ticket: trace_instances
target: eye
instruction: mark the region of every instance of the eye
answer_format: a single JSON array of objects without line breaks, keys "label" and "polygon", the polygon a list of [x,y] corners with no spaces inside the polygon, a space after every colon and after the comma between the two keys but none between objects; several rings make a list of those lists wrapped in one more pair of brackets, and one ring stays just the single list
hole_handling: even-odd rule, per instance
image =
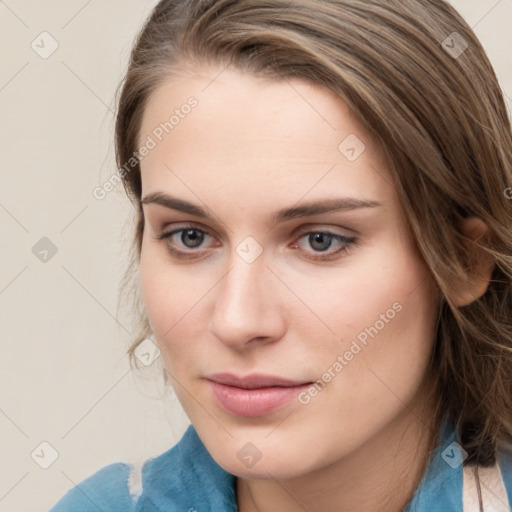
[{"label": "eye", "polygon": [[[186,258],[195,257],[191,254],[198,251],[193,251],[193,250],[200,246],[206,237],[210,236],[207,232],[194,226],[187,226],[168,232],[163,232],[156,238],[159,240],[168,240],[167,247],[169,253],[181,258]],[[176,235],[181,233],[181,236],[177,237],[182,245],[187,249],[191,249],[192,251],[188,252],[178,249],[170,243]]]},{"label": "eye", "polygon": [[[339,258],[340,255],[348,251],[351,245],[355,244],[356,238],[334,233],[327,231],[309,231],[301,234],[299,240],[305,239],[313,251],[301,248],[297,242],[290,246],[293,249],[299,248],[301,252],[308,253],[307,258],[316,261],[328,261]],[[206,231],[197,227],[192,225],[188,225],[168,232],[164,232],[156,237],[159,240],[166,240],[167,249],[170,254],[181,259],[190,259],[198,257],[196,249],[201,247],[206,238],[211,236]],[[333,242],[337,242],[340,246],[335,250],[330,250]],[[189,250],[181,250],[175,246],[177,243],[176,238],[183,248]]]},{"label": "eye", "polygon": [[[356,238],[330,232],[326,231],[311,231],[303,234],[298,240],[306,239],[308,245],[314,249],[313,254],[310,251],[301,249],[301,251],[310,253],[309,258],[316,261],[326,261],[336,259],[342,254],[348,251],[351,246],[356,242]],[[329,250],[333,243],[334,240],[341,246],[336,250]],[[298,244],[296,242],[291,248],[297,248]]]}]

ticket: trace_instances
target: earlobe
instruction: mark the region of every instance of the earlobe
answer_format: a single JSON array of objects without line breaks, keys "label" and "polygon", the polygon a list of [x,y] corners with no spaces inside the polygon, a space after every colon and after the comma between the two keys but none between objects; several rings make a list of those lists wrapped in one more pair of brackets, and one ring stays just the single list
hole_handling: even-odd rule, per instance
[{"label": "earlobe", "polygon": [[456,285],[453,292],[452,299],[457,306],[460,307],[468,305],[484,295],[489,285],[495,264],[493,257],[481,247],[487,245],[489,228],[480,218],[472,217],[464,220],[460,227],[461,231],[467,240],[468,261],[472,262],[467,271],[467,282]]}]

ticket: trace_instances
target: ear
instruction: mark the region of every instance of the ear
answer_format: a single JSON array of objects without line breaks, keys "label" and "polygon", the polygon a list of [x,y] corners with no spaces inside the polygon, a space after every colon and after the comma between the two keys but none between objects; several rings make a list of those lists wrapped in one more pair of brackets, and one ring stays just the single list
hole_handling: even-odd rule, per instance
[{"label": "ear", "polygon": [[487,290],[495,264],[494,258],[480,246],[487,244],[489,230],[487,225],[481,219],[474,217],[465,219],[460,226],[460,230],[466,239],[466,245],[468,253],[467,261],[471,262],[470,268],[467,271],[467,281],[454,286],[453,300],[458,307],[466,306],[481,297]]}]

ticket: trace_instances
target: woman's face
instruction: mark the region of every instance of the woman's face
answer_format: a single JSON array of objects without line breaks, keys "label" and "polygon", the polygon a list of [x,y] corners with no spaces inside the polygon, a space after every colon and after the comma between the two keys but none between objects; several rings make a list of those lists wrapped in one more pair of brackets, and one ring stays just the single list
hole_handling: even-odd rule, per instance
[{"label": "woman's face", "polygon": [[[434,338],[437,296],[433,282],[412,241],[386,161],[374,141],[341,100],[322,87],[296,79],[269,82],[228,68],[205,67],[170,79],[153,93],[144,113],[139,142],[148,148],[141,163],[145,223],[140,264],[142,291],[148,317],[171,382],[184,409],[212,457],[230,473],[248,478],[290,478],[322,468],[371,444],[372,440],[424,401],[426,369]],[[273,389],[246,391],[207,380],[220,372],[240,377],[263,374],[306,384],[300,387],[277,388],[262,380],[254,385]],[[152,201],[156,194],[176,201]]]}]

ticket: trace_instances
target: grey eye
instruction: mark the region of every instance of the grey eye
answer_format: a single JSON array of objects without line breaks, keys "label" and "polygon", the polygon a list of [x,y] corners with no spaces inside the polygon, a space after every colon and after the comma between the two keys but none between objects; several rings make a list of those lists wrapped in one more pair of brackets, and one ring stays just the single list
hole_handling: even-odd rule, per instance
[{"label": "grey eye", "polygon": [[[196,229],[182,229],[181,232],[182,233],[180,239],[184,246],[188,248],[195,248],[201,245],[204,239],[204,233]],[[190,239],[190,244],[188,243]]]}]

